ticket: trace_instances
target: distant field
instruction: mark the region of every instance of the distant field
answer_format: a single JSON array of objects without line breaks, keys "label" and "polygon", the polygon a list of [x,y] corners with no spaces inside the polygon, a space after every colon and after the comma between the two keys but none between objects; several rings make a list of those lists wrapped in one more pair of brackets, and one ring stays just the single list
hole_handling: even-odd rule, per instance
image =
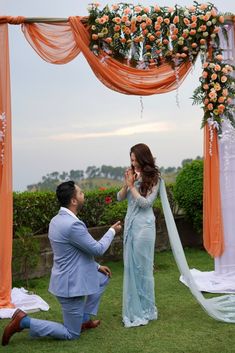
[{"label": "distant field", "polygon": [[82,189],[87,190],[94,189],[102,187],[108,188],[117,187],[121,186],[123,183],[122,181],[114,180],[106,178],[93,178],[91,179],[84,179],[80,181],[79,182],[78,184],[80,185]]},{"label": "distant field", "polygon": [[[79,181],[78,183],[81,187],[81,188],[85,190],[89,190],[98,188],[103,187],[107,188],[118,187],[122,186],[123,182],[122,181],[105,178],[92,178],[88,179],[84,179]],[[162,174],[162,176],[166,183],[174,183],[176,179],[177,173],[173,173],[171,174]]]}]

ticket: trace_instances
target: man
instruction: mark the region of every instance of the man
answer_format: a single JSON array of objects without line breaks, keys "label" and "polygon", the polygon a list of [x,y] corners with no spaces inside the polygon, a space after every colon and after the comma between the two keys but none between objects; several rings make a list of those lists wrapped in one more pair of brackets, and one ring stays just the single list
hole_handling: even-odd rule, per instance
[{"label": "man", "polygon": [[63,318],[64,324],[43,320],[35,319],[30,317],[24,312],[19,309],[15,312],[10,323],[5,328],[2,338],[2,345],[7,345],[13,334],[22,330],[28,328],[31,337],[35,337],[50,336],[58,339],[69,340],[79,338],[81,331],[92,328],[96,328],[100,324],[100,320],[91,320],[89,315],[96,315],[98,310],[99,302],[102,294],[108,282],[111,275],[110,269],[106,266],[101,266],[95,262],[94,257],[103,255],[110,245],[116,233],[121,230],[120,222],[115,223],[100,240],[96,241],[89,233],[85,224],[77,218],[76,214],[82,206],[84,202],[84,194],[80,188],[72,181],[68,181],[59,185],[56,191],[57,197],[61,207],[58,214],[51,221],[49,227],[49,237],[53,253],[53,264],[49,287],[49,291],[56,296],[62,307]]}]

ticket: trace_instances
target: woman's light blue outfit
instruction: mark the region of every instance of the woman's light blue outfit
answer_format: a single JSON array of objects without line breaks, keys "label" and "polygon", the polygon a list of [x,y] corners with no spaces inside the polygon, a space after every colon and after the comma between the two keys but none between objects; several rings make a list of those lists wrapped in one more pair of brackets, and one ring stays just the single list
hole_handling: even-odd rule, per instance
[{"label": "woman's light blue outfit", "polygon": [[[123,309],[122,314],[124,326],[129,327],[145,325],[151,320],[157,319],[157,309],[155,305],[155,299],[153,269],[156,229],[155,228],[155,218],[152,207],[153,203],[156,199],[159,187],[159,183],[153,187],[152,192],[145,197],[141,196],[135,199],[129,189],[127,192],[128,207],[124,227],[124,272],[123,295]],[[137,180],[134,185],[138,191],[141,181]],[[118,192],[117,198],[120,202],[122,200]]]}]

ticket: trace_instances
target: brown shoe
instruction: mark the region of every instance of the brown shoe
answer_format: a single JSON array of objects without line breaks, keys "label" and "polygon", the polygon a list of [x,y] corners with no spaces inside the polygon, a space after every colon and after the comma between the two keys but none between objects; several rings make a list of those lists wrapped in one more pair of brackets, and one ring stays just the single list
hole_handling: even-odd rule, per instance
[{"label": "brown shoe", "polygon": [[88,321],[83,323],[81,328],[81,332],[82,331],[89,329],[95,328],[100,325],[100,320],[90,320]]},{"label": "brown shoe", "polygon": [[20,322],[23,317],[27,316],[27,314],[21,310],[19,309],[17,309],[14,314],[13,313],[12,319],[9,324],[5,327],[2,338],[2,345],[4,346],[8,345],[9,341],[11,337],[14,333],[22,331],[22,330],[20,327]]}]

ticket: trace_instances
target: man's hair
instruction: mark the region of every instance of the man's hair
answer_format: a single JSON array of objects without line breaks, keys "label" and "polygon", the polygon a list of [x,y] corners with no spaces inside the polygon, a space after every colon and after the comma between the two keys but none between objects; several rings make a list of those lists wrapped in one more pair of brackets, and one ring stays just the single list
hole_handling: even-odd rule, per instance
[{"label": "man's hair", "polygon": [[62,183],[57,187],[56,192],[57,198],[61,207],[68,207],[70,203],[72,198],[75,196],[76,190],[75,186],[75,182],[71,180],[72,181],[67,181]]}]

